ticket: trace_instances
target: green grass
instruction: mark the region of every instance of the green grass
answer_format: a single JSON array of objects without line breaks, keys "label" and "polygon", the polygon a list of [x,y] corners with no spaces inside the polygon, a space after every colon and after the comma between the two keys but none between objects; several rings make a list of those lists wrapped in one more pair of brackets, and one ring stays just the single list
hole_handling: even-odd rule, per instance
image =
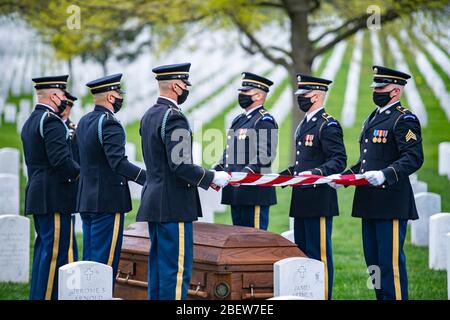
[{"label": "green grass", "polygon": [[[334,299],[374,299],[374,293],[366,287],[368,276],[363,257],[360,220],[350,217],[354,188],[339,189],[340,216],[334,219],[333,232],[333,249],[335,266]],[[442,198],[442,211],[450,211],[450,181],[445,177],[437,176],[437,147],[440,141],[450,141],[449,123],[436,98],[424,80],[414,61],[413,56],[401,41],[399,41],[409,67],[414,76],[420,94],[426,106],[429,119],[429,126],[423,129],[425,164],[418,173],[419,179],[427,182],[429,191],[439,193]],[[446,299],[446,273],[428,270],[428,249],[412,246],[408,235],[405,247],[409,278],[409,293],[411,299]],[[344,140],[348,156],[348,165],[355,163],[359,156],[358,138],[362,123],[374,107],[372,100],[372,91],[369,86],[372,81],[372,53],[369,34],[365,32],[363,43],[363,57],[358,97],[356,120],[354,127],[344,129]],[[326,105],[327,111],[340,120],[350,60],[354,44],[351,38],[346,50],[343,63],[336,76]],[[277,188],[278,205],[271,206],[269,231],[280,233],[288,229],[288,216],[291,193],[290,188]],[[278,153],[280,168],[287,166],[292,139],[290,115],[280,124]],[[0,288],[0,299],[28,299],[28,285],[9,284],[1,283]],[[0,147],[9,146],[21,149],[21,143],[14,126],[9,124],[3,124],[0,128]],[[137,157],[142,160],[138,122],[126,126],[127,140],[136,144],[138,150]],[[222,112],[203,128],[203,132],[212,127],[223,131],[225,115],[238,103],[233,103],[224,107]],[[289,83],[287,78],[283,83],[275,87],[266,104],[269,109]],[[392,56],[386,48],[384,34],[380,36],[383,58],[386,66],[395,66]],[[232,223],[229,209],[224,213],[216,214],[215,223]],[[126,215],[125,224],[134,223],[139,201],[133,201],[133,211]],[[331,53],[331,50],[324,54],[324,58],[316,73],[321,74]],[[441,77],[444,72],[424,50],[423,51]],[[203,137],[199,131],[194,134],[195,141],[200,141]],[[443,77],[448,89],[450,85],[450,77]],[[17,103],[20,98],[9,98],[11,102]],[[80,237],[77,242],[81,251],[82,245]],[[23,191],[25,183],[22,178],[21,187]],[[30,236],[34,238],[33,230]]]}]

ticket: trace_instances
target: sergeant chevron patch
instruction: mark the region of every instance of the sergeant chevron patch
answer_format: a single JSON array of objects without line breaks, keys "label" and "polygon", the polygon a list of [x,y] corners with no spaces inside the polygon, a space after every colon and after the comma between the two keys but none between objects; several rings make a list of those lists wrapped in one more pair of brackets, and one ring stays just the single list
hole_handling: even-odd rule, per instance
[{"label": "sergeant chevron patch", "polygon": [[415,134],[409,129],[405,137],[406,141],[407,142],[411,140],[412,139],[417,141],[417,138]]}]

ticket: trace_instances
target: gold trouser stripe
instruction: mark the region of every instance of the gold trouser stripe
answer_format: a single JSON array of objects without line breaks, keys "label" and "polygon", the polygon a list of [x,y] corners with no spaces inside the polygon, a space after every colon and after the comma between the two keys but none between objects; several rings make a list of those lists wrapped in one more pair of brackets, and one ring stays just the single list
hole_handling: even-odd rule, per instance
[{"label": "gold trouser stripe", "polygon": [[400,283],[399,266],[399,220],[394,218],[393,223],[393,250],[392,254],[393,270],[394,281],[395,293],[396,300],[402,300]]},{"label": "gold trouser stripe", "polygon": [[73,225],[73,221],[71,216],[70,221],[70,238],[68,254],[68,263],[70,263],[74,262],[73,245]]},{"label": "gold trouser stripe", "polygon": [[324,264],[325,269],[324,272],[324,276],[325,296],[325,300],[329,299],[328,298],[328,273],[327,262],[326,241],[326,218],[324,217],[320,217],[320,244],[321,260]]},{"label": "gold trouser stripe", "polygon": [[175,300],[181,300],[182,294],[183,275],[184,271],[185,241],[184,237],[185,233],[184,222],[179,222],[178,225],[178,229],[179,233],[178,238],[179,247],[178,258],[178,268],[176,280],[176,285]]},{"label": "gold trouser stripe", "polygon": [[107,265],[112,266],[113,261],[114,259],[114,255],[116,247],[119,232],[120,220],[120,213],[116,213],[115,216],[114,226],[112,238],[111,243],[110,251],[108,261]]},{"label": "gold trouser stripe", "polygon": [[48,277],[47,287],[45,297],[46,300],[51,300],[52,294],[55,275],[58,255],[60,235],[60,214],[55,212],[54,217],[54,236],[52,254],[50,267]]},{"label": "gold trouser stripe", "polygon": [[260,207],[258,204],[256,207],[255,205],[254,212],[254,228],[259,229],[260,229]]}]

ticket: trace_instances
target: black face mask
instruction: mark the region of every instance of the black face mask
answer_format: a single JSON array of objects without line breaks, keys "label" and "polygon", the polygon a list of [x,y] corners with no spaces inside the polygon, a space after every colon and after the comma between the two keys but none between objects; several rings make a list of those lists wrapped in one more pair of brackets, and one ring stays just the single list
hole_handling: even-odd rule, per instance
[{"label": "black face mask", "polygon": [[391,100],[390,93],[395,90],[395,89],[388,92],[373,92],[373,101],[375,104],[376,105],[381,108],[387,105],[390,100]]},{"label": "black face mask", "polygon": [[177,97],[177,104],[183,104],[186,100],[189,94],[189,90],[181,88],[182,87],[178,86],[182,91],[182,94]]},{"label": "black face mask", "polygon": [[111,105],[113,105],[114,113],[117,113],[121,108],[123,104],[123,100],[124,99],[115,97],[115,100],[113,104]]},{"label": "black face mask", "polygon": [[304,112],[308,112],[311,107],[313,104],[313,103],[309,97],[306,97],[299,95],[297,99],[298,101],[299,108]]},{"label": "black face mask", "polygon": [[62,114],[64,111],[69,105],[69,104],[68,100],[62,100],[58,97],[59,101],[60,99],[60,104],[58,105],[56,105],[58,109],[58,114]]},{"label": "black face mask", "polygon": [[247,95],[240,93],[238,96],[238,101],[240,106],[245,109],[246,108],[247,108],[254,102],[252,98],[252,95]]}]

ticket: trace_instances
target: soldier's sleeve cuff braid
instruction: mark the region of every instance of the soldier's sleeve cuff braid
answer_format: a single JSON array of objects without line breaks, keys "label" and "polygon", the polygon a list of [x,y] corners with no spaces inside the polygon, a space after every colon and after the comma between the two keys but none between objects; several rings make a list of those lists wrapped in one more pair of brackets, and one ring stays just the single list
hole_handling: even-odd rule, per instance
[{"label": "soldier's sleeve cuff braid", "polygon": [[203,173],[202,177],[200,179],[197,184],[197,186],[200,186],[201,181],[202,181],[205,176],[206,172],[204,168],[202,166]]},{"label": "soldier's sleeve cuff braid", "polygon": [[135,179],[134,180],[135,183],[138,179],[142,171],[142,169],[141,167]]},{"label": "soldier's sleeve cuff braid", "polygon": [[316,168],[313,170],[317,170],[320,171],[320,175],[324,176],[323,175],[323,173],[321,169],[320,168]]},{"label": "soldier's sleeve cuff braid", "polygon": [[397,182],[399,181],[399,179],[396,171],[394,167],[390,166],[388,168],[392,169],[394,171]]}]

